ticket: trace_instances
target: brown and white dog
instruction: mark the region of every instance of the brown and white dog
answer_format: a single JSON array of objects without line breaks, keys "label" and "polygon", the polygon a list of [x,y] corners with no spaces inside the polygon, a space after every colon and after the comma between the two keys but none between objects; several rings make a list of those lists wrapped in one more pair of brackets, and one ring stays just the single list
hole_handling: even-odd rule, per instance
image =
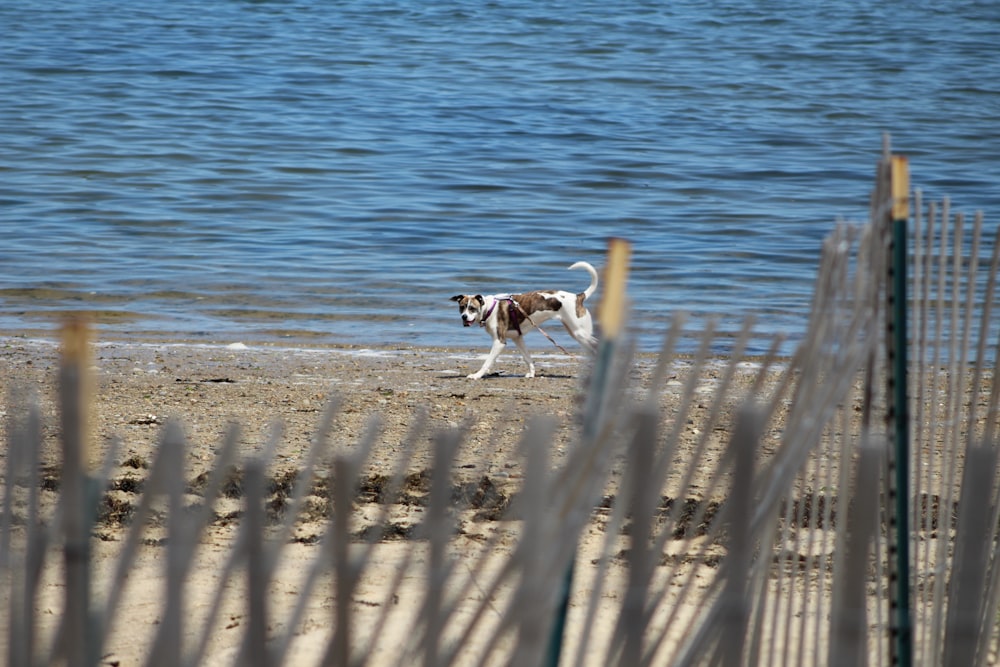
[{"label": "brown and white dog", "polygon": [[545,321],[554,318],[560,320],[571,336],[590,351],[595,350],[597,341],[593,334],[593,323],[591,315],[584,305],[584,301],[596,291],[598,284],[598,273],[589,262],[581,261],[571,265],[568,269],[585,269],[590,275],[591,283],[583,292],[574,294],[566,291],[534,291],[521,294],[471,295],[455,295],[450,300],[458,302],[463,324],[466,328],[478,322],[491,336],[493,344],[480,370],[466,377],[478,380],[486,375],[504,349],[508,336],[516,343],[528,367],[526,378],[535,377],[535,367],[523,340],[523,334]]}]

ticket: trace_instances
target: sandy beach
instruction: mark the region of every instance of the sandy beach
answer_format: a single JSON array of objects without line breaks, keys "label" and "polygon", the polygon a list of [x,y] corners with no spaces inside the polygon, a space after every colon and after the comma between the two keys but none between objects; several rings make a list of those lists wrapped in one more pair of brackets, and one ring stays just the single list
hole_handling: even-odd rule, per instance
[{"label": "sandy beach", "polygon": [[[336,348],[307,349],[260,346],[143,343],[123,341],[95,345],[94,462],[106,456],[112,439],[118,439],[109,486],[93,536],[95,589],[103,594],[166,422],[180,421],[187,440],[185,472],[192,506],[231,424],[239,424],[239,456],[260,456],[277,427],[281,431],[269,471],[269,505],[279,514],[295,473],[302,467],[326,406],[333,400],[339,405],[316,476],[322,480],[334,455],[355,449],[366,429],[377,428],[378,437],[361,473],[361,487],[355,500],[354,535],[361,540],[377,509],[378,483],[393,470],[418,414],[426,412],[428,425],[416,442],[403,492],[411,497],[392,509],[393,534],[382,540],[353,599],[360,622],[381,612],[381,597],[402,560],[418,558],[408,539],[422,518],[434,434],[444,429],[462,428],[465,436],[451,472],[457,488],[455,553],[474,562],[488,541],[498,557],[516,541],[502,537],[512,526],[501,518],[525,473],[517,445],[525,424],[535,415],[554,417],[558,423],[549,457],[557,469],[579,430],[581,395],[588,368],[586,357],[536,352],[540,376],[525,380],[520,359],[508,353],[497,363],[499,373],[475,382],[464,377],[481,363],[482,349]],[[15,338],[5,340],[0,353],[5,397],[34,393],[43,410],[43,509],[52,511],[58,486],[57,345]],[[166,579],[162,559],[165,527],[153,520],[131,576],[121,615],[108,644],[107,664],[129,665],[141,662],[158,619]],[[310,496],[273,581],[273,634],[285,631],[282,618],[297,601],[302,572],[317,553],[316,543],[329,522],[329,498]],[[238,490],[219,499],[211,525],[200,546],[195,576],[216,580],[237,533],[242,504]],[[313,593],[301,626],[294,630],[293,657],[315,657],[329,639],[332,597]],[[231,661],[242,635],[246,607],[238,593],[231,596],[205,650],[206,664]],[[690,410],[679,456],[699,439],[698,416],[704,413],[718,376],[711,368],[698,379],[696,399]],[[399,655],[392,628],[404,633],[412,621],[397,619],[370,649],[375,665]],[[57,613],[62,603],[57,566],[47,568],[41,595],[42,618]],[[668,424],[685,378],[684,359],[676,361],[660,401]],[[630,391],[641,396],[655,359],[640,356],[631,369]],[[209,585],[194,585],[187,601],[194,620],[207,614]],[[598,513],[581,548],[581,562],[595,555],[603,538]],[[734,380],[734,398],[745,392],[759,367],[749,362]],[[720,428],[710,439],[720,447],[727,431]],[[194,643],[199,623],[190,623],[187,640]],[[587,592],[587,572],[580,576],[581,595]],[[709,457],[718,455],[717,445],[711,445]],[[611,584],[609,604],[617,595]],[[615,492],[614,475],[607,492]]]},{"label": "sandy beach", "polygon": [[[460,434],[460,445],[450,462],[447,554],[451,567],[445,590],[456,625],[485,610],[475,633],[464,639],[454,665],[504,663],[503,642],[485,663],[478,659],[497,630],[512,621],[504,611],[517,587],[490,588],[490,583],[519,552],[527,524],[521,512],[539,510],[516,503],[530,473],[519,445],[526,428],[546,418],[553,428],[544,454],[554,475],[573,462],[581,434],[590,363],[586,356],[536,352],[539,377],[526,379],[517,355],[502,356],[495,375],[476,381],[464,377],[480,366],[484,349],[247,346],[100,340],[93,347],[92,464],[111,470],[91,535],[93,591],[98,605],[112,594],[112,580],[166,430],[180,423],[185,443],[183,507],[190,512],[207,505],[206,481],[235,424],[238,462],[214,502],[184,587],[184,651],[200,650],[198,664],[240,664],[243,639],[257,631],[270,647],[285,646],[287,664],[319,664],[342,612],[324,540],[335,524],[333,467],[369,444],[371,450],[357,469],[342,558],[372,545],[350,597],[354,653],[379,666],[420,659],[419,632],[431,554],[425,534],[436,447],[442,433]],[[682,642],[673,632],[700,615],[727,552],[712,520],[728,499],[729,483],[718,479],[738,408],[751,393],[774,409],[753,449],[759,465],[766,466],[793,429],[809,433],[783,387],[788,361],[710,359],[700,364],[683,355],[672,358],[651,401],[663,432],[676,436],[676,448],[651,520],[653,533],[664,536],[647,587],[666,596],[649,622],[672,635],[663,643],[675,652]],[[837,479],[843,439],[853,443],[863,418],[860,377],[852,382],[842,411],[818,443],[795,488],[795,502],[784,505],[765,585],[789,607],[780,611],[796,622],[765,624],[765,642],[774,631],[778,653],[805,636],[823,653],[829,605],[836,587],[834,529],[840,523],[829,510],[844,495]],[[577,570],[568,611],[566,651],[590,644],[602,653],[628,596],[632,545],[626,523],[610,529],[628,458],[620,448],[575,544]],[[168,596],[169,515],[160,502],[147,520],[108,635],[102,665],[142,665],[151,651]],[[0,427],[9,428],[25,397],[33,396],[41,408],[42,432],[40,496],[43,520],[53,517],[60,490],[59,346],[29,338],[7,338],[0,343],[3,402]],[[230,562],[246,519],[245,465],[265,458],[265,530],[277,563],[269,583],[267,628],[253,629],[244,568]],[[956,501],[959,476],[946,466],[952,455],[932,444],[921,456],[917,554],[920,564],[943,559],[952,533],[938,533],[941,508]],[[65,601],[60,552],[48,550],[35,606],[42,646],[51,641]],[[657,357],[640,354],[628,367],[624,398],[613,439],[625,445],[638,405],[649,398]],[[962,424],[970,404],[984,406],[991,377],[972,387],[968,376],[955,385],[944,370],[923,378],[938,388],[928,392]],[[325,417],[330,417],[309,489],[293,514],[292,493]],[[934,605],[925,599],[934,576],[919,574],[921,637],[926,637]],[[17,485],[12,506],[15,544],[25,524],[25,487]],[[401,461],[405,462],[394,500],[386,503],[389,481]],[[878,597],[868,597],[870,619],[879,619]],[[917,414],[922,430],[938,411]],[[944,430],[920,434],[933,443]]]}]

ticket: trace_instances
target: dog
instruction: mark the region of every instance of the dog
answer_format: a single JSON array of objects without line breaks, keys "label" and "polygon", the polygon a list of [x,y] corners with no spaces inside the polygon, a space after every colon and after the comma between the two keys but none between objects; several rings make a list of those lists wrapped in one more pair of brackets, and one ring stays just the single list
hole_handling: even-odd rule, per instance
[{"label": "dog", "polygon": [[492,346],[481,368],[466,378],[479,379],[487,375],[506,345],[507,338],[511,338],[517,345],[528,367],[526,378],[534,378],[535,366],[523,340],[524,333],[550,319],[559,319],[571,336],[592,353],[596,348],[597,340],[593,333],[593,320],[584,303],[598,288],[598,274],[592,265],[583,260],[570,265],[569,269],[585,269],[590,275],[591,283],[583,292],[575,294],[567,291],[533,291],[520,294],[472,295],[457,295],[450,298],[458,304],[464,328],[478,323],[492,337]]}]

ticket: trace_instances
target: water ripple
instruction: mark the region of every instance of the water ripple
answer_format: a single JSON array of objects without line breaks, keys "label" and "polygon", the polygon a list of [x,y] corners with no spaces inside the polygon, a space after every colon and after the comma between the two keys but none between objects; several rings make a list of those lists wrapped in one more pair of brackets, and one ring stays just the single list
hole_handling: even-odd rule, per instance
[{"label": "water ripple", "polygon": [[768,313],[762,331],[802,331],[821,240],[838,217],[863,218],[883,130],[911,160],[915,181],[930,198],[947,195],[966,210],[1000,207],[1000,88],[996,81],[1000,16],[989,3],[883,6],[843,2],[775,7],[770,3],[528,3],[373,6],[369,3],[196,3],[186,0],[155,6],[75,0],[46,8],[18,0],[0,5],[4,36],[0,69],[0,323],[8,330],[37,328],[68,310],[93,309],[109,331],[215,336],[456,344],[470,343],[453,324],[447,297],[462,290],[507,291],[544,285],[573,287],[581,278],[564,268],[579,258],[600,264],[606,238],[625,235],[635,243],[632,291],[642,345],[653,347],[671,311],[690,308],[699,322],[715,311],[732,321],[744,313]]}]

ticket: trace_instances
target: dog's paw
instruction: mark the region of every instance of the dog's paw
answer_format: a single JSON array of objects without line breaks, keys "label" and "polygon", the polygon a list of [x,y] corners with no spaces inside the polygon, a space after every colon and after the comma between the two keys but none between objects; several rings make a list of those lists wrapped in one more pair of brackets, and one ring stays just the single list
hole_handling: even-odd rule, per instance
[{"label": "dog's paw", "polygon": [[466,376],[467,379],[480,379],[484,376],[483,375],[479,373],[474,373]]},{"label": "dog's paw", "polygon": [[523,376],[527,379],[534,378],[535,376],[535,372],[533,371],[531,371],[527,373]]}]

